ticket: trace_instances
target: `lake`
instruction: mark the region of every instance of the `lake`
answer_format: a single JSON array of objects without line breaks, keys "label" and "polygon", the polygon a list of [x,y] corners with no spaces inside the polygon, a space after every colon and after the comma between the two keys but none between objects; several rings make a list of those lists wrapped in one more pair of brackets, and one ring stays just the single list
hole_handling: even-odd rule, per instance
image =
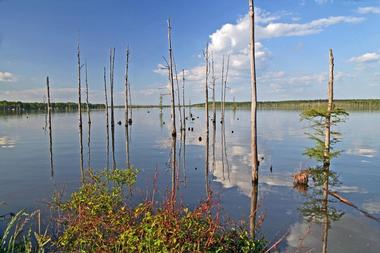
[{"label": "lake", "polygon": [[[44,130],[45,114],[0,115],[0,201],[7,203],[0,206],[0,214],[24,209],[31,210],[45,208],[55,190],[64,190],[67,195],[80,187],[81,179],[79,149],[78,121],[76,113],[54,113],[52,117],[53,127],[53,172],[49,161],[49,133]],[[277,252],[320,252],[322,247],[323,225],[317,222],[309,222],[301,211],[308,199],[308,193],[293,189],[292,174],[316,163],[303,155],[304,149],[313,145],[305,134],[307,123],[300,121],[299,111],[260,110],[258,114],[258,131],[259,153],[263,160],[260,165],[258,215],[261,222],[260,233],[272,243],[284,237]],[[380,252],[380,223],[374,219],[380,217],[380,112],[352,112],[345,123],[340,124],[338,128],[343,137],[337,148],[342,150],[342,155],[333,160],[331,167],[339,176],[340,183],[332,189],[354,204],[356,209],[331,197],[329,205],[343,215],[328,224],[328,252]],[[250,155],[250,110],[226,110],[225,131],[222,133],[218,115],[214,153],[212,124],[210,124],[210,151],[209,186],[219,204],[224,218],[231,218],[248,222],[250,210],[251,180]],[[130,129],[130,159],[133,166],[140,169],[133,202],[151,197],[154,187],[158,189],[157,198],[162,198],[171,190],[171,179],[170,158],[171,154],[170,109],[157,109],[133,109],[133,124]],[[207,197],[205,170],[205,133],[204,110],[191,108],[194,118],[186,123],[194,131],[186,131],[186,146],[181,145],[178,129],[177,152],[181,152],[178,170],[178,199],[190,206],[194,206]],[[83,113],[83,129],[84,167],[88,167],[90,156],[90,166],[96,171],[107,167],[106,150],[105,111],[91,111],[92,120],[89,157],[87,115]],[[125,130],[124,126],[115,125],[115,155],[117,168],[126,167]],[[115,114],[116,121],[124,121],[124,109],[116,109]],[[226,145],[221,145],[224,138]]]}]

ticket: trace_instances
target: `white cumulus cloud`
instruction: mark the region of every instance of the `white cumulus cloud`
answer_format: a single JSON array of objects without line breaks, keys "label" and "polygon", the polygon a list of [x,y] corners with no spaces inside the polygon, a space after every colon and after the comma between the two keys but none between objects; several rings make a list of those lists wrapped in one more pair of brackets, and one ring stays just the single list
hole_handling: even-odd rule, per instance
[{"label": "white cumulus cloud", "polygon": [[357,10],[358,13],[361,14],[380,14],[380,7],[374,7],[371,6],[367,7],[359,7]]},{"label": "white cumulus cloud", "polygon": [[0,82],[11,82],[15,80],[15,76],[11,73],[9,72],[1,72],[0,70]]},{"label": "white cumulus cloud", "polygon": [[379,54],[375,52],[370,52],[359,56],[353,57],[349,60],[351,62],[360,64],[376,62],[380,61],[380,54]]}]

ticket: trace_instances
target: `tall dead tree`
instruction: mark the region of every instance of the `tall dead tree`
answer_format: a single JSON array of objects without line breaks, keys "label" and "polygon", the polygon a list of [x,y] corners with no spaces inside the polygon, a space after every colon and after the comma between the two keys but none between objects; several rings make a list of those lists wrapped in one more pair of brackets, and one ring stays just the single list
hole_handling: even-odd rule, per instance
[{"label": "tall dead tree", "polygon": [[182,73],[182,114],[183,114],[182,116],[184,132],[184,136],[186,133],[186,119],[185,121],[186,117],[185,104],[185,71],[183,68]]},{"label": "tall dead tree", "polygon": [[322,206],[324,214],[324,218],[323,231],[324,231],[322,239],[322,252],[327,253],[328,230],[329,226],[328,205],[329,185],[329,171],[330,161],[331,139],[331,119],[334,108],[333,99],[334,101],[334,58],[333,51],[331,48],[329,51],[329,69],[328,96],[327,113],[326,117],[325,126],[325,135],[323,159],[323,174],[324,178],[323,189],[323,201]]},{"label": "tall dead tree", "polygon": [[176,127],[175,106],[175,91],[174,87],[173,60],[173,52],[172,48],[171,31],[172,30],[171,23],[170,19],[168,19],[168,44],[169,64],[168,68],[169,72],[169,77],[171,93],[171,110],[172,126],[172,130],[171,134],[172,138],[172,189],[172,200],[174,201],[176,197],[176,133]]},{"label": "tall dead tree", "polygon": [[206,134],[205,155],[205,175],[206,191],[207,197],[210,194],[209,187],[208,181],[209,181],[208,177],[209,173],[209,106],[208,108],[209,101],[208,88],[209,90],[208,84],[209,80],[209,52],[208,45],[207,43],[206,49],[204,53],[205,61],[205,114],[206,130]]},{"label": "tall dead tree", "polygon": [[329,54],[329,72],[328,93],[328,98],[327,115],[325,125],[325,129],[324,156],[324,160],[325,166],[329,166],[330,164],[330,156],[331,134],[331,115],[333,111],[333,98],[334,94],[333,90],[334,80],[334,60],[333,51],[334,50],[330,49]]},{"label": "tall dead tree", "polygon": [[83,157],[83,139],[82,120],[82,111],[81,92],[81,69],[82,67],[80,59],[80,46],[78,42],[77,53],[78,75],[78,109],[79,125],[79,129],[80,149],[80,165],[82,180],[84,180]]},{"label": "tall dead tree", "polygon": [[131,85],[129,81],[128,86],[128,90],[129,98],[128,102],[130,109],[129,107],[130,116],[129,120],[129,124],[132,124],[133,113],[132,100]]},{"label": "tall dead tree", "polygon": [[213,121],[212,119],[213,124],[213,128],[212,147],[212,157],[213,155],[212,167],[213,171],[215,171],[216,161],[215,153],[216,133],[216,103],[215,99],[216,87],[215,89],[216,84],[216,80],[214,64],[214,58],[212,53],[211,67],[212,83],[212,88],[213,112]]},{"label": "tall dead tree", "polygon": [[[249,0],[249,8],[250,30],[250,36],[249,34],[250,42],[250,61],[251,83],[251,151],[252,173],[252,185],[253,189],[258,188],[258,161],[257,138],[257,97],[256,74],[255,47],[255,19],[254,4],[254,0]],[[253,238],[255,235],[255,220],[257,210],[252,208],[255,206],[251,204],[250,223],[250,234]],[[258,190],[255,191],[253,190],[251,198],[252,203],[257,203]]]},{"label": "tall dead tree", "polygon": [[113,165],[113,169],[116,169],[115,150],[115,128],[114,109],[114,72],[115,52],[115,48],[111,49],[110,50],[110,85],[111,95],[110,93],[111,99],[111,140],[112,146],[111,144],[112,152],[112,157]]},{"label": "tall dead tree", "polygon": [[228,55],[227,58],[226,70],[224,79],[224,83],[223,90],[224,88],[223,97],[223,118],[225,115],[225,111],[226,97],[227,89],[228,77],[229,71],[230,59],[230,55]]},{"label": "tall dead tree", "polygon": [[183,125],[184,129],[183,134],[183,142],[182,140],[183,148],[183,163],[184,179],[185,185],[187,181],[186,170],[186,122],[185,117],[186,119],[185,102],[185,71],[183,68],[182,73],[182,97],[183,105],[182,103],[183,109]]},{"label": "tall dead tree", "polygon": [[51,173],[51,177],[54,177],[54,167],[53,160],[52,141],[52,131],[51,114],[52,108],[51,108],[50,89],[49,79],[48,75],[46,79],[47,91],[47,108],[48,120],[49,138],[49,151],[50,161]]},{"label": "tall dead tree", "polygon": [[87,60],[85,63],[85,73],[86,91],[86,105],[88,121],[88,138],[87,142],[88,150],[88,168],[91,168],[91,120],[90,111],[89,98],[88,79],[88,75]]},{"label": "tall dead tree", "polygon": [[129,86],[128,80],[129,60],[129,47],[126,51],[126,61],[125,80],[125,128],[126,148],[126,164],[127,168],[130,168],[129,151],[129,131],[128,127],[129,123],[129,114],[128,110],[129,106]]},{"label": "tall dead tree", "polygon": [[128,127],[129,113],[128,111],[129,107],[129,102],[128,104],[129,97],[128,78],[129,60],[129,49],[127,49],[126,52],[126,62],[125,79],[125,127]]},{"label": "tall dead tree", "polygon": [[107,141],[106,153],[107,169],[109,169],[109,121],[108,104],[107,87],[107,82],[106,71],[106,67],[104,67],[104,86],[105,104],[105,110],[106,128],[106,143]]},{"label": "tall dead tree", "polygon": [[252,170],[252,180],[256,183],[258,180],[258,162],[257,139],[257,93],[256,78],[255,45],[255,31],[254,2],[253,0],[249,0],[249,4],[250,30],[250,63],[251,81],[251,148]]},{"label": "tall dead tree", "polygon": [[86,105],[88,120],[88,125],[91,125],[90,109],[89,98],[88,80],[88,74],[87,61],[85,64],[85,70],[86,92]]},{"label": "tall dead tree", "polygon": [[225,58],[223,54],[222,63],[221,80],[221,97],[220,102],[221,118],[221,122],[223,125],[224,121],[223,106],[224,89],[224,73],[225,69],[224,71],[225,65]]},{"label": "tall dead tree", "polygon": [[211,66],[212,84],[212,91],[213,109],[213,124],[216,125],[216,105],[215,96],[216,90],[215,88],[216,84],[216,80],[214,64],[214,58],[212,53]]}]

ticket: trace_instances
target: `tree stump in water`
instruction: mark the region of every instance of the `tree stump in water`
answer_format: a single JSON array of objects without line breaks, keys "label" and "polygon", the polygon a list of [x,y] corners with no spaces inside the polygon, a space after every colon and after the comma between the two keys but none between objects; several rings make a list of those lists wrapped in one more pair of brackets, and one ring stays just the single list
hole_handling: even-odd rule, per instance
[{"label": "tree stump in water", "polygon": [[299,187],[301,186],[308,187],[308,183],[310,172],[309,170],[301,170],[301,171],[293,175],[293,183],[294,187]]}]

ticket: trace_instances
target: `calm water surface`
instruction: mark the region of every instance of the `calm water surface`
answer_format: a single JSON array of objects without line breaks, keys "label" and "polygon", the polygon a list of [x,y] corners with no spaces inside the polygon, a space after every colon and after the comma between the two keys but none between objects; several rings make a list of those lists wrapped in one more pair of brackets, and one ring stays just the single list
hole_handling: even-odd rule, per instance
[{"label": "calm water surface", "polygon": [[[75,113],[53,113],[53,151],[54,171],[51,170],[49,158],[49,135],[43,128],[45,124],[45,114],[14,115],[0,116],[0,202],[4,201],[6,205],[0,205],[0,214],[19,210],[25,208],[29,210],[45,207],[54,191],[63,189],[68,194],[80,186],[79,145],[77,118]],[[308,199],[306,193],[295,190],[292,185],[292,174],[302,168],[316,164],[302,155],[305,148],[313,144],[304,134],[306,125],[299,120],[299,111],[259,111],[258,118],[259,149],[260,157],[264,158],[260,166],[259,205],[258,215],[265,218],[260,231],[268,240],[275,241],[286,235],[280,247],[279,252],[320,252],[323,229],[322,225],[317,223],[309,223],[300,211]],[[343,151],[342,155],[333,161],[331,168],[338,173],[341,184],[332,189],[352,202],[360,209],[375,217],[380,217],[380,136],[379,131],[380,113],[354,112],[338,129],[343,135],[342,142],[338,145]],[[250,112],[244,110],[226,111],[225,137],[227,149],[223,150],[221,143],[221,125],[218,119],[215,143],[215,163],[213,163],[213,131],[210,123],[210,185],[215,197],[221,203],[223,216],[248,221],[250,209],[251,180],[250,159]],[[160,197],[164,196],[171,187],[170,153],[171,149],[170,128],[170,110],[163,110],[162,115],[159,109],[135,109],[133,113],[133,124],[131,129],[130,152],[131,163],[140,170],[134,201],[150,196],[154,187],[153,178],[157,172],[158,178],[157,182]],[[328,252],[380,252],[380,223],[357,210],[332,199],[330,206],[345,214],[336,221],[331,221],[328,233]],[[193,109],[195,121],[187,121],[187,127],[192,127],[195,131],[186,131],[186,152],[180,144],[178,133],[177,151],[181,153],[179,172],[179,187],[178,198],[189,205],[194,206],[206,197],[205,174],[204,168],[205,146],[204,111]],[[103,111],[92,111],[91,139],[90,150],[91,154],[90,163],[92,168],[99,170],[107,167],[106,148],[105,117]],[[116,163],[119,168],[125,168],[125,128],[116,124]],[[88,168],[87,121],[84,117],[84,166]],[[123,120],[123,110],[116,110],[116,121]],[[187,160],[183,167],[183,157]]]}]

